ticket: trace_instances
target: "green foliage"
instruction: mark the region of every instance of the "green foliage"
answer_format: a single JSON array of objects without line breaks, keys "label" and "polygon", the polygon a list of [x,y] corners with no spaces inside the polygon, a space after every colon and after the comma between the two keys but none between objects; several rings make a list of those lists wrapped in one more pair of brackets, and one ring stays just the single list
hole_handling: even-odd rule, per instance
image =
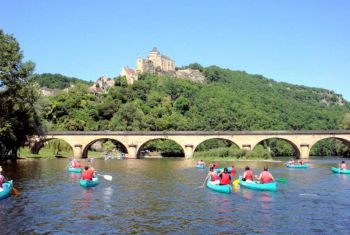
[{"label": "green foliage", "polygon": [[148,151],[151,152],[159,152],[162,156],[166,157],[171,156],[184,156],[183,150],[182,147],[175,142],[171,140],[156,139],[146,143],[143,147],[143,149]]},{"label": "green foliage", "polygon": [[29,77],[34,69],[34,64],[31,62],[22,63],[23,56],[18,43],[13,36],[7,35],[0,29],[0,115],[0,155],[16,157],[17,149],[24,144],[28,136],[41,133],[41,122],[36,105],[39,95],[37,88],[33,82]]},{"label": "green foliage", "polygon": [[209,139],[211,140],[207,140],[202,143],[198,145],[195,151],[199,151],[199,152],[203,151],[207,151],[211,149],[223,148],[227,148],[230,147],[233,149],[238,149],[238,147],[230,141],[229,140],[221,139]]},{"label": "green foliage", "polygon": [[346,130],[350,130],[350,113],[346,113],[348,114],[345,114],[341,124],[341,128]]},{"label": "green foliage", "polygon": [[47,148],[51,150],[53,155],[55,155],[56,156],[61,154],[61,152],[72,152],[72,147],[66,142],[62,140],[58,139],[54,139],[46,142]]},{"label": "green foliage", "polygon": [[284,140],[280,139],[268,139],[263,141],[256,147],[261,146],[269,152],[273,157],[284,156],[295,156],[297,155],[294,148],[293,148],[292,144]]},{"label": "green foliage", "polygon": [[310,156],[339,156],[350,157],[350,143],[344,140],[341,140],[329,138],[325,139],[318,142],[311,148],[310,152]]},{"label": "green foliage", "polygon": [[268,150],[263,147],[264,146],[258,145],[259,146],[255,147],[253,151],[249,151],[245,156],[246,159],[270,159],[272,158],[271,155]]},{"label": "green foliage", "polygon": [[109,141],[104,142],[102,145],[103,150],[108,152],[112,152],[116,150],[116,146],[115,145],[112,141],[108,140]]},{"label": "green foliage", "polygon": [[73,85],[78,83],[82,83],[87,85],[91,85],[92,83],[72,77],[68,77],[60,74],[55,74],[46,73],[42,74],[34,74],[31,78],[41,86],[39,87],[45,87],[53,89],[61,89],[68,88]]},{"label": "green foliage", "polygon": [[[350,104],[332,91],[321,89],[276,82],[259,75],[252,75],[242,71],[234,71],[213,66],[204,68],[198,64],[192,64],[187,67],[201,70],[207,80],[205,84],[170,77],[148,74],[144,74],[132,85],[127,85],[125,78],[119,77],[115,79],[116,85],[109,89],[107,93],[95,96],[89,93],[83,85],[77,85],[67,93],[59,94],[43,102],[43,115],[47,124],[51,130],[103,130],[134,131],[138,130],[151,131],[178,131],[191,130],[218,131],[263,130],[328,130],[340,128],[348,128],[346,114],[350,112]],[[294,149],[289,144],[279,140],[269,140],[261,144],[274,156],[285,155],[289,156],[295,154]],[[229,147],[217,143],[216,148]]]}]

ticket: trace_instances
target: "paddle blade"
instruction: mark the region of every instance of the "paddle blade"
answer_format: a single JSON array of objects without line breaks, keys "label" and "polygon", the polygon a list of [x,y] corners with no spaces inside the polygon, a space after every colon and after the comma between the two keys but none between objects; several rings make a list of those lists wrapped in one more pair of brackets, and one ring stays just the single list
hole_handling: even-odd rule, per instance
[{"label": "paddle blade", "polygon": [[19,191],[15,188],[13,186],[11,193],[11,194],[15,196],[19,195]]},{"label": "paddle blade", "polygon": [[112,176],[109,175],[105,175],[103,176],[105,180],[112,181]]},{"label": "paddle blade", "polygon": [[283,178],[279,178],[278,177],[277,182],[282,183],[287,183],[288,181],[288,179]]},{"label": "paddle blade", "polygon": [[235,182],[234,180],[232,184],[235,186],[237,186],[239,183],[239,179],[236,179]]}]

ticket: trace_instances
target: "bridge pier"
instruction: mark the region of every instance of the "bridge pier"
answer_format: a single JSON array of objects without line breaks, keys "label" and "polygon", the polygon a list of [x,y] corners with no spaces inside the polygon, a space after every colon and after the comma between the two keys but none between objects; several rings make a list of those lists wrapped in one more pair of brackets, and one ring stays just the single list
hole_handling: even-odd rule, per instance
[{"label": "bridge pier", "polygon": [[300,158],[307,159],[309,158],[310,148],[309,149],[309,144],[300,144]]},{"label": "bridge pier", "polygon": [[189,144],[186,144],[184,150],[185,158],[193,158],[193,145]]},{"label": "bridge pier", "polygon": [[73,151],[74,158],[82,158],[83,156],[83,146],[80,144],[76,144],[75,146],[74,144]]},{"label": "bridge pier", "polygon": [[128,147],[128,158],[132,158],[136,159],[137,157],[137,145],[135,144],[130,144]]},{"label": "bridge pier", "polygon": [[250,151],[251,149],[252,151],[251,146],[250,144],[249,144],[243,144],[242,147],[242,149]]}]

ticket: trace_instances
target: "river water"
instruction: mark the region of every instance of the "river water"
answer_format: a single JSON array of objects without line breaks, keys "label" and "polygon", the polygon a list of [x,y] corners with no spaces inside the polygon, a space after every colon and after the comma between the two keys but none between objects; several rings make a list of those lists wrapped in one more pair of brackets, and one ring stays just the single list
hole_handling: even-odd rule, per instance
[{"label": "river water", "polygon": [[[101,183],[94,189],[85,189],[79,186],[79,175],[66,171],[67,159],[32,159],[4,165],[4,174],[15,181],[15,187],[21,194],[0,201],[0,234],[169,234],[329,234],[333,233],[350,234],[350,175],[340,175],[331,173],[330,168],[340,161],[336,160],[310,160],[310,169],[288,169],[282,163],[236,162],[234,164],[240,174],[246,165],[251,166],[257,175],[264,165],[268,165],[275,178],[288,178],[287,184],[278,183],[278,192],[261,192],[243,188],[229,195],[218,193],[201,186],[208,171],[194,168],[195,164],[194,160],[165,159],[143,160],[95,160],[94,166],[100,173],[114,176],[112,182],[101,179]],[[220,161],[220,167],[231,164]]]}]

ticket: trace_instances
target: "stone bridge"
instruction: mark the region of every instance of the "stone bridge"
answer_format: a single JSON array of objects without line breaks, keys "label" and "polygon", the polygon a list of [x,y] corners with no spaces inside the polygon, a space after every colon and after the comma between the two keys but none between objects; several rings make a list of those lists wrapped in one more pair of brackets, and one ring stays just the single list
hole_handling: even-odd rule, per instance
[{"label": "stone bridge", "polygon": [[309,158],[310,150],[314,144],[321,140],[329,138],[334,138],[340,140],[345,144],[350,146],[350,130],[346,131],[340,130],[335,130],[331,131],[181,131],[151,132],[141,131],[137,132],[111,131],[76,131],[50,132],[43,136],[31,137],[31,152],[38,153],[40,149],[46,141],[53,139],[58,139],[63,140],[70,144],[74,153],[74,157],[81,158],[86,158],[90,147],[94,143],[99,140],[111,139],[116,141],[125,147],[129,158],[139,158],[144,145],[151,140],[162,139],[170,140],[174,141],[181,146],[184,152],[185,158],[189,158],[193,157],[194,152],[197,146],[206,140],[215,139],[222,139],[230,141],[241,149],[251,150],[262,141],[270,139],[281,139],[286,141],[292,145],[295,151],[297,158]]}]

